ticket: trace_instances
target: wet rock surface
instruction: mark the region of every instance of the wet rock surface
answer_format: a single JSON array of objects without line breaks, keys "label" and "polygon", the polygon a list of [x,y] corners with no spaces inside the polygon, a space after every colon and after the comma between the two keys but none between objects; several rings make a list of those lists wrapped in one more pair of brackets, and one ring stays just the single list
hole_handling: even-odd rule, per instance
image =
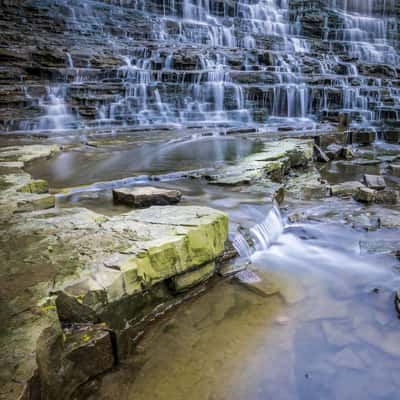
[{"label": "wet rock surface", "polygon": [[122,188],[113,190],[113,196],[114,202],[119,203],[138,208],[145,208],[154,205],[169,205],[178,203],[183,195],[177,190],[169,190],[152,187],[138,187],[132,189]]},{"label": "wet rock surface", "polygon": [[[1,359],[2,368],[1,381],[5,386],[4,398],[12,398],[31,392],[39,381],[43,398],[54,398],[62,392],[64,398],[70,398],[80,384],[112,367],[116,361],[110,334],[118,344],[122,334],[131,321],[141,319],[159,303],[173,298],[175,292],[182,292],[206,280],[215,273],[214,260],[223,252],[227,236],[228,222],[226,215],[218,211],[203,207],[155,207],[110,218],[82,208],[54,208],[54,195],[52,204],[35,211],[12,206],[23,196],[31,202],[41,195],[35,193],[49,190],[46,181],[33,179],[22,170],[9,176],[8,171],[2,177],[9,185],[1,191],[1,200],[8,212],[3,215],[1,228],[2,246],[1,291],[4,306],[1,311],[2,326]],[[12,159],[21,163],[50,155],[59,148],[53,146],[2,148],[3,159]],[[60,324],[73,327],[65,341]],[[82,333],[77,327],[81,324],[88,325]],[[38,352],[38,366],[35,360],[36,348]]]}]

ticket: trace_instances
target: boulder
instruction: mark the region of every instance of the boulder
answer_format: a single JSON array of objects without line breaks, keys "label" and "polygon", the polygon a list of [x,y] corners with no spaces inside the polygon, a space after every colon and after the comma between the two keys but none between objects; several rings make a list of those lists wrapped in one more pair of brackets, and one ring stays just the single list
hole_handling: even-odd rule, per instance
[{"label": "boulder", "polygon": [[382,190],[386,188],[386,184],[385,180],[382,176],[376,175],[370,175],[366,174],[365,176],[364,174],[364,182],[367,187],[371,189],[378,190]]},{"label": "boulder", "polygon": [[353,196],[356,201],[364,203],[369,203],[367,204],[374,202],[376,197],[376,191],[372,189],[365,187],[360,187]]},{"label": "boulder", "polygon": [[45,329],[38,341],[37,352],[37,358],[40,381],[41,394],[41,398],[46,399],[54,399],[59,398],[66,399],[70,399],[82,384],[112,368],[116,362],[110,332],[105,324],[99,324],[97,325],[89,325],[80,329],[64,333],[58,328],[54,326]]},{"label": "boulder", "polygon": [[399,200],[399,192],[395,190],[386,188],[386,189],[379,191],[377,191],[375,196],[375,200],[377,203],[390,204],[397,204]]},{"label": "boulder", "polygon": [[347,182],[346,182],[331,186],[331,192],[332,196],[352,196],[357,192],[359,188],[365,187],[363,184],[357,181],[349,181]]},{"label": "boulder", "polygon": [[320,183],[311,183],[309,184],[305,184],[302,190],[304,195],[301,197],[305,200],[320,199],[324,198],[328,196],[330,192],[330,188],[326,184]]},{"label": "boulder", "polygon": [[96,322],[97,318],[93,310],[78,301],[77,297],[68,296],[66,293],[62,292],[56,297],[56,305],[58,317],[61,322],[66,323],[85,323]]},{"label": "boulder", "polygon": [[[125,343],[122,337],[133,321],[139,321],[161,305],[174,298],[169,283],[175,276],[176,291],[182,291],[199,283],[214,273],[214,262],[223,252],[228,233],[228,218],[223,212],[204,207],[163,206],[131,211],[122,215],[107,217],[82,208],[59,208],[14,214],[0,230],[1,246],[4,256],[0,261],[1,267],[8,277],[0,284],[5,306],[1,308],[4,333],[0,341],[0,364],[4,366],[0,374],[0,387],[14,380],[12,391],[19,394],[29,383],[37,367],[35,356],[37,340],[50,323],[62,321],[64,327],[107,323],[107,328],[98,330],[95,334],[76,338],[75,333],[70,337],[68,329],[60,333],[53,332],[55,339],[43,337],[38,350],[39,371],[45,393],[53,393],[48,398],[71,399],[71,392],[93,374],[101,373],[113,363],[108,355],[110,335],[107,329],[113,330],[118,347]],[[18,193],[25,196],[43,196],[26,193]]]},{"label": "boulder", "polygon": [[133,188],[121,188],[113,190],[113,198],[115,203],[124,204],[132,207],[141,208],[149,207],[153,205],[169,205],[178,203],[181,199],[182,196],[180,191],[171,189],[166,189],[154,187],[137,187]]},{"label": "boulder", "polygon": [[326,151],[326,155],[328,156],[330,160],[339,160],[344,159],[349,160],[353,158],[354,158],[354,154],[350,146],[343,146],[336,144],[330,144],[327,149]]}]

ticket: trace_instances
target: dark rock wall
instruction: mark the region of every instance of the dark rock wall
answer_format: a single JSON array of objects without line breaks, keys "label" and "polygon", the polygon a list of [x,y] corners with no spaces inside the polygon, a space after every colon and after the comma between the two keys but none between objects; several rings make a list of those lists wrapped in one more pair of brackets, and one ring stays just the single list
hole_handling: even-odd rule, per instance
[{"label": "dark rock wall", "polygon": [[[381,32],[375,33],[373,28],[369,38],[363,30],[362,45],[356,48],[348,27],[349,21],[327,0],[301,0],[277,1],[273,7],[264,2],[212,0],[201,3],[208,4],[207,15],[193,7],[195,0],[169,0],[135,1],[20,0],[1,2],[0,27],[0,130],[5,131],[20,131],[110,127],[174,123],[193,124],[206,122],[231,125],[267,122],[269,117],[311,117],[338,123],[341,114],[348,113],[354,123],[395,125],[399,119],[400,101],[399,58],[394,48],[398,46],[399,30],[396,18],[400,12],[400,5],[388,0],[386,8],[377,0],[371,15],[385,21]],[[366,50],[368,41],[376,44],[374,59]]]}]

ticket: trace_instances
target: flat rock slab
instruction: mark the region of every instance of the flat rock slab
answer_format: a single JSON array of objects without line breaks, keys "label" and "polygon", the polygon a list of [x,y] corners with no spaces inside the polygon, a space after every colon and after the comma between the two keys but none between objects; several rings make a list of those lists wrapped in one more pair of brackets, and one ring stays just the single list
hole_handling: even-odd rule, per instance
[{"label": "flat rock slab", "polygon": [[385,180],[382,176],[378,175],[370,175],[366,174],[365,176],[364,174],[364,182],[367,187],[371,189],[378,190],[382,190],[386,188],[386,184]]},{"label": "flat rock slab", "polygon": [[[0,345],[0,387],[4,388],[2,399],[19,398],[37,368],[36,351],[38,339],[46,328],[61,320],[66,323],[104,323],[115,332],[122,332],[132,319],[143,317],[140,313],[144,313],[172,296],[172,292],[167,291],[168,283],[174,283],[174,291],[183,291],[205,280],[215,272],[214,260],[223,252],[228,233],[228,218],[224,213],[206,207],[164,206],[132,211],[112,218],[81,208],[56,208],[12,215],[5,225],[0,225],[0,289],[3,303],[0,309],[0,316],[2,321]],[[108,347],[108,335],[101,333],[100,351],[104,346]],[[148,297],[153,303],[145,303]],[[107,355],[107,367],[111,363]]]},{"label": "flat rock slab", "polygon": [[264,143],[264,147],[262,151],[250,155],[241,159],[237,165],[228,165],[221,167],[214,175],[206,176],[210,181],[210,183],[229,186],[246,185],[254,183],[261,182],[266,179],[279,183],[287,172],[289,168],[298,168],[305,167],[311,163],[313,159],[314,147],[314,141],[309,139],[287,139],[279,141]]},{"label": "flat rock slab", "polygon": [[180,191],[172,189],[166,189],[148,186],[148,187],[121,188],[113,190],[113,198],[115,203],[123,204],[137,208],[144,208],[156,205],[161,206],[175,204],[181,200],[182,195]]},{"label": "flat rock slab", "polygon": [[361,183],[357,181],[349,181],[347,182],[346,182],[331,186],[331,192],[333,196],[351,196],[355,194],[358,190],[359,188],[366,187]]}]

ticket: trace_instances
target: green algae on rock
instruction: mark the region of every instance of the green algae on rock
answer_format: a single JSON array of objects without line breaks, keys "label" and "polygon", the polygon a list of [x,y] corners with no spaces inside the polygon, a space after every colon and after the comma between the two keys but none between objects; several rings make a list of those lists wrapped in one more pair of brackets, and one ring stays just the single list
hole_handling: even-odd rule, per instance
[{"label": "green algae on rock", "polygon": [[[4,319],[10,327],[3,327],[1,361],[10,370],[17,371],[14,377],[18,382],[13,384],[12,393],[22,393],[30,389],[29,382],[36,373],[35,350],[37,341],[47,327],[58,325],[60,320],[65,324],[91,324],[106,323],[106,329],[115,333],[117,346],[124,346],[125,330],[130,327],[130,320],[138,321],[161,303],[172,299],[175,293],[191,288],[209,278],[214,272],[214,261],[223,251],[228,232],[228,219],[224,213],[206,207],[174,206],[165,206],[136,211],[110,218],[82,208],[41,210],[34,212],[14,214],[1,229],[2,245],[12,251],[11,242],[16,243],[25,239],[30,243],[20,248],[11,265],[2,267],[4,274],[9,270],[8,280],[11,285],[14,276],[17,284],[17,277],[27,273],[27,266],[36,271],[43,269],[44,261],[48,266],[48,273],[35,273],[28,289],[30,296],[21,296],[20,291],[10,292],[7,302],[7,308],[3,309]],[[70,391],[86,381],[88,374],[92,377],[104,369],[91,370],[86,374],[76,376],[70,368],[70,354],[65,344],[57,348],[58,334],[53,334],[52,345],[40,347],[40,364],[38,380],[44,379],[44,384],[48,393],[55,393],[57,386],[69,381]],[[58,378],[50,381],[46,365],[54,366],[58,362]],[[44,352],[54,346],[59,350],[56,362]],[[5,383],[9,384],[9,377],[4,376]],[[20,334],[13,328],[18,325]],[[112,352],[107,359],[115,357]],[[85,353],[85,346],[79,352]]]}]

